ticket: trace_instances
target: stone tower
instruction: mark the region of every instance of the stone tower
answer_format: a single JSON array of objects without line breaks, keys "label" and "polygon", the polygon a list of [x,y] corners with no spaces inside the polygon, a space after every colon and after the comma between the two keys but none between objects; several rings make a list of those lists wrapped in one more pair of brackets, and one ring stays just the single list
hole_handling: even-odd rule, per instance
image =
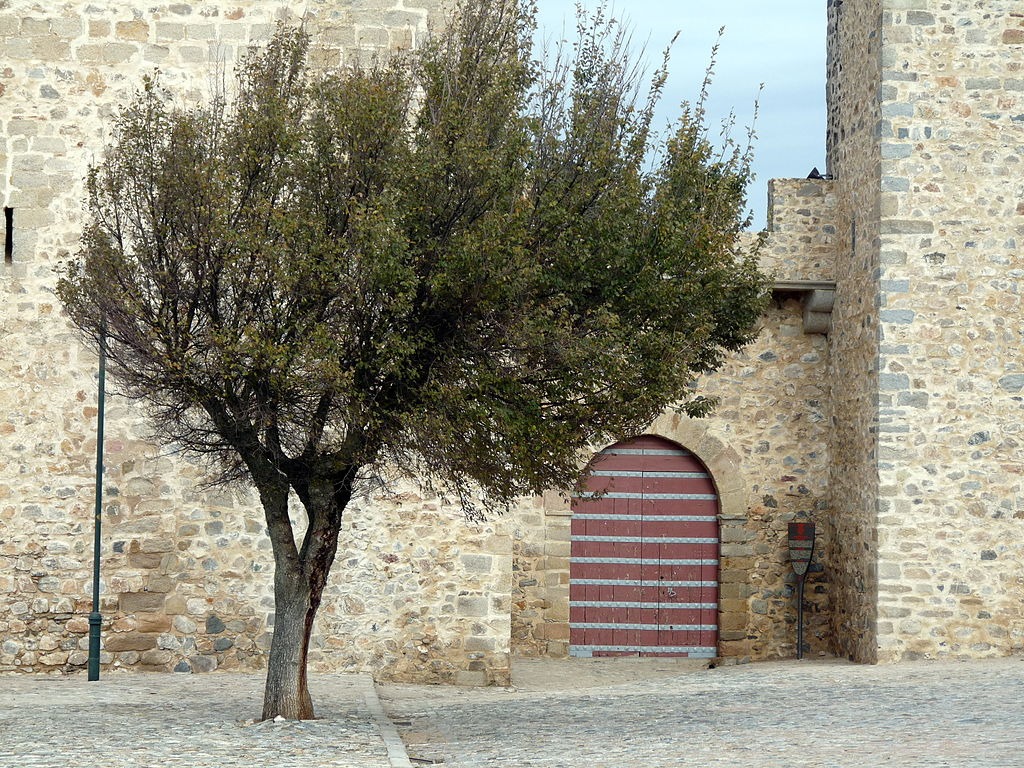
[{"label": "stone tower", "polygon": [[1020,294],[1024,262],[1019,246],[1024,226],[1024,9],[1016,0],[828,0],[828,166],[839,201],[836,295],[831,338],[833,403],[831,494],[834,517],[832,624],[837,650],[861,661],[890,661],[904,658],[1008,654],[1024,645],[1024,611],[1020,582],[1024,567],[1024,500],[1021,417],[1024,412],[1024,322]]}]

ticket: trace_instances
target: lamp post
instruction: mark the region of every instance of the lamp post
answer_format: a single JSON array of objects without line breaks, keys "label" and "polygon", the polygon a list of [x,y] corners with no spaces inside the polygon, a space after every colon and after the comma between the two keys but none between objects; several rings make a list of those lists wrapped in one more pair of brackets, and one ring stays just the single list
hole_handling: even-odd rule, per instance
[{"label": "lamp post", "polygon": [[89,616],[89,635],[88,680],[95,681],[99,679],[100,665],[100,648],[102,616],[100,612],[100,573],[103,466],[105,391],[106,325],[101,327],[99,351],[96,478],[95,485],[93,568],[92,603],[92,611]]},{"label": "lamp post", "polygon": [[815,527],[813,522],[796,521],[788,523],[788,531],[790,558],[793,569],[797,576],[798,587],[797,594],[797,659],[803,659],[803,618],[804,584],[805,576],[812,558],[814,545]]}]

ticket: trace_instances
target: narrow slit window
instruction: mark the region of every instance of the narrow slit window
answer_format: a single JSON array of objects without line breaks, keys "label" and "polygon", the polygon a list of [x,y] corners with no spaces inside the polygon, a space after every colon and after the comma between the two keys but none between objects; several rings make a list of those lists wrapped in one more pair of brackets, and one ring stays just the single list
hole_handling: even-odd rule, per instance
[{"label": "narrow slit window", "polygon": [[14,209],[11,207],[4,207],[5,230],[4,247],[4,260],[7,265],[13,263],[13,217]]}]

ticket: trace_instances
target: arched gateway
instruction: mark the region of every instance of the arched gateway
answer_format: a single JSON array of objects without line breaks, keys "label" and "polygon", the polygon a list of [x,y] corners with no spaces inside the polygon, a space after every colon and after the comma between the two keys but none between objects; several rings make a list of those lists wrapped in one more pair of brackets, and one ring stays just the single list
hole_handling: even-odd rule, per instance
[{"label": "arched gateway", "polygon": [[708,471],[698,458],[672,442],[653,436],[645,436],[604,449],[590,464],[582,489],[574,495],[572,506],[570,578],[570,656],[604,656],[623,655],[713,657],[717,655],[719,533],[717,492]]}]

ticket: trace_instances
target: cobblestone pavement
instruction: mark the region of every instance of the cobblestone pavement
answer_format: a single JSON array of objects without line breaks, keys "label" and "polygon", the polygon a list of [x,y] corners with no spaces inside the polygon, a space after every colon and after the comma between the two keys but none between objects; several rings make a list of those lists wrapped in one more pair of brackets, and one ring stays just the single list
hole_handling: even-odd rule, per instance
[{"label": "cobblestone pavement", "polygon": [[263,676],[259,674],[216,673],[203,675],[143,673],[105,673],[98,682],[88,682],[84,674],[64,678],[21,675],[0,676],[0,768],[327,768],[396,768],[410,765],[392,725],[384,718],[369,675],[313,675],[309,683],[319,721],[254,722],[262,707]]},{"label": "cobblestone pavement", "polygon": [[377,686],[386,709],[399,727],[413,764],[443,763],[449,768],[489,765],[515,768],[644,768],[702,766],[774,767],[983,766],[990,768],[1024,766],[1024,660],[1014,659],[957,663],[918,662],[889,666],[865,666],[836,661],[813,660],[761,663],[696,670],[661,660],[602,659],[513,663],[513,689],[462,689],[400,685]]},{"label": "cobblestone pavement", "polygon": [[[874,766],[1024,768],[1024,659],[950,663],[914,663],[875,667],[817,660],[762,663],[706,669],[692,663],[667,660],[576,660],[514,661],[512,689],[484,689],[386,684],[376,687],[392,719],[387,721],[367,675],[312,675],[311,688],[321,721],[253,723],[261,705],[262,676],[255,674],[107,674],[95,684],[83,677],[0,676],[0,768],[387,768],[443,764],[448,768],[647,768],[725,765],[746,768],[870,768]],[[407,747],[401,745],[391,721],[398,725]]]}]

